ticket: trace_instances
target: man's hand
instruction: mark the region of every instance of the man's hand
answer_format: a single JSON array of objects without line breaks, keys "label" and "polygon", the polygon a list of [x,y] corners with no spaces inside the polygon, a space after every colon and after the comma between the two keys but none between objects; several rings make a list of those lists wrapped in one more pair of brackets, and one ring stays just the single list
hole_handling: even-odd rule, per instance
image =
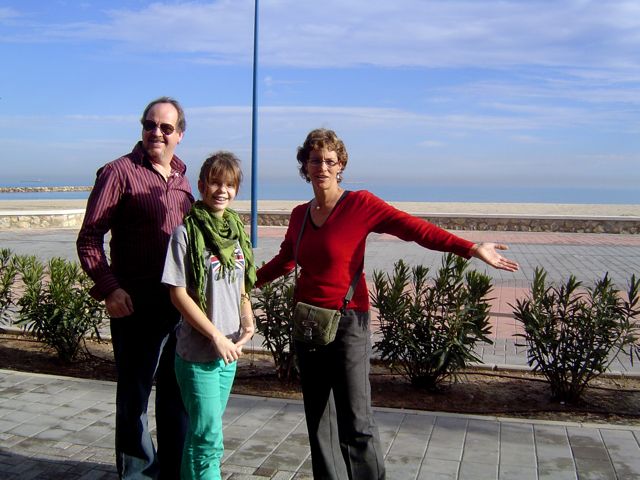
[{"label": "man's hand", "polygon": [[132,315],[134,311],[132,301],[130,296],[124,289],[118,288],[108,295],[105,300],[105,305],[108,313],[111,318],[118,318]]}]

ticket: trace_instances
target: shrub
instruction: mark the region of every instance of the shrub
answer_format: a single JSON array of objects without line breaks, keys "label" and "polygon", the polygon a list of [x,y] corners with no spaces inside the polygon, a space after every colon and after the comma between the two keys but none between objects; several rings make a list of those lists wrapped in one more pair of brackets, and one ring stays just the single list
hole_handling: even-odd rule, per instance
[{"label": "shrub", "polygon": [[74,361],[77,357],[88,333],[93,331],[99,339],[98,326],[107,317],[103,306],[89,295],[90,280],[75,262],[69,262],[61,258],[52,258],[46,266],[34,256],[17,257],[17,265],[24,284],[24,293],[18,301],[19,313],[18,324],[22,324],[24,329],[32,333],[38,341],[41,341],[55,350],[59,359],[66,362]]},{"label": "shrub", "polygon": [[492,288],[489,277],[476,271],[466,271],[469,262],[452,254],[443,256],[442,265],[433,281],[428,280],[428,268],[419,265],[411,269],[401,260],[395,263],[393,275],[375,271],[373,277],[372,304],[378,311],[382,339],[373,345],[391,369],[401,374],[415,386],[420,388],[435,389],[444,380],[466,366],[468,361],[481,361],[472,351],[477,341],[493,342],[486,336],[490,333],[488,295]]},{"label": "shrub", "polygon": [[299,377],[299,372],[295,360],[292,336],[292,320],[294,307],[293,294],[294,287],[293,275],[289,274],[265,285],[254,294],[254,303],[257,329],[264,338],[263,345],[271,354],[274,360],[278,378],[283,381],[296,381]]},{"label": "shrub", "polygon": [[10,249],[0,249],[0,322],[8,320],[9,310],[14,303],[13,296],[13,291],[14,283],[17,271],[13,255]]},{"label": "shrub", "polygon": [[627,301],[622,298],[607,274],[590,289],[581,289],[582,284],[572,275],[560,286],[547,286],[545,269],[536,268],[529,298],[517,301],[514,312],[515,318],[523,324],[524,333],[518,335],[526,340],[528,360],[534,371],[541,372],[550,384],[552,398],[558,401],[577,402],[590,381],[607,370],[616,356],[629,345],[631,358],[638,331],[637,323],[640,281],[632,275],[627,293]]}]

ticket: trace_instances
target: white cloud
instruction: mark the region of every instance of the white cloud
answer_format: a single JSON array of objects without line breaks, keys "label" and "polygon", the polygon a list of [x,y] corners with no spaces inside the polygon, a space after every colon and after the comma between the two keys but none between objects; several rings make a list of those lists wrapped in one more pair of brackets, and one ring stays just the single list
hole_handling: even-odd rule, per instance
[{"label": "white cloud", "polygon": [[424,140],[426,141],[419,142],[418,145],[423,147],[430,148],[436,148],[441,147],[445,145],[443,142],[435,140]]},{"label": "white cloud", "polygon": [[[530,104],[506,104],[494,102],[486,103],[487,111],[480,113],[421,113],[398,108],[335,106],[258,106],[259,118],[262,128],[286,129],[293,125],[337,124],[361,131],[371,128],[383,128],[394,131],[410,128],[415,129],[436,129],[461,135],[467,132],[499,132],[532,131],[553,127],[562,128],[580,125],[600,125],[612,120],[605,114],[589,113],[581,108],[556,105]],[[189,130],[197,125],[201,128],[224,125],[245,126],[251,114],[251,105],[205,106],[187,108],[186,113]],[[83,115],[64,115],[62,119],[67,124],[99,127],[99,125],[132,126],[138,127],[139,115]],[[18,130],[29,127],[46,128],[54,122],[60,122],[62,118],[48,115],[28,116],[24,115],[16,116],[0,115],[0,127]],[[433,147],[443,145],[430,139],[419,144]],[[512,138],[527,138],[528,134],[514,134]]]},{"label": "white cloud", "polygon": [[540,137],[535,136],[531,135],[513,135],[515,136],[511,136],[511,140],[518,143],[527,144],[540,144],[547,143],[547,141]]},{"label": "white cloud", "polygon": [[[390,2],[327,0],[322,3],[291,0],[267,1],[260,2],[260,60],[264,65],[318,68],[369,65],[388,67],[408,66],[429,67],[466,67],[493,68],[503,66],[537,65],[577,67],[602,67],[637,70],[640,65],[640,6],[636,1],[615,0],[604,2],[598,0],[551,2],[543,0],[428,1],[420,0],[402,0]],[[33,26],[35,38],[46,40],[101,40],[120,43],[121,48],[141,52],[178,52],[191,55],[193,61],[248,64],[252,58],[253,0],[221,0],[214,2],[187,2],[153,3],[139,9],[107,9],[99,20]]]},{"label": "white cloud", "polygon": [[13,19],[19,17],[20,15],[18,11],[12,8],[6,7],[0,7],[0,22],[4,21],[8,19]]}]

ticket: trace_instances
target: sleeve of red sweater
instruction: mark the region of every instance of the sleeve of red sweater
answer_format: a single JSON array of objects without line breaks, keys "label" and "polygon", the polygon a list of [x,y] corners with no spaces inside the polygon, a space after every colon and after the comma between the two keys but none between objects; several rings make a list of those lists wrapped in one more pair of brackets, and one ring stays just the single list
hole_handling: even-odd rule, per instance
[{"label": "sleeve of red sweater", "polygon": [[294,208],[291,214],[288,228],[278,254],[270,261],[258,269],[256,287],[259,288],[268,283],[290,272],[295,266],[294,255],[294,251],[306,209],[308,204],[304,204]]},{"label": "sleeve of red sweater", "polygon": [[366,211],[370,214],[371,230],[377,233],[383,233],[393,235],[405,241],[412,241],[426,248],[444,252],[451,252],[465,258],[470,258],[470,251],[474,243],[453,234],[429,222],[397,209],[369,192],[363,192],[363,200],[366,204]]}]

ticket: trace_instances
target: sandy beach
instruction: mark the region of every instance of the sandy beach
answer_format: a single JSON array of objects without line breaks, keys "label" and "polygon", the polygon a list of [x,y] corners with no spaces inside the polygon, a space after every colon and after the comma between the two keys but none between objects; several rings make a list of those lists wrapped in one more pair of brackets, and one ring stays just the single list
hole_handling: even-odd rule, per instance
[{"label": "sandy beach", "polygon": [[[409,213],[422,214],[426,213],[437,214],[457,214],[480,215],[484,214],[564,216],[611,217],[640,217],[640,204],[557,204],[535,203],[463,203],[441,202],[389,202],[394,206]],[[86,199],[26,200],[12,199],[10,200],[0,200],[0,212],[14,212],[62,210],[83,210],[86,206]],[[258,211],[290,211],[294,206],[304,202],[305,200],[296,201],[282,200],[259,200],[258,205]],[[233,207],[240,211],[251,211],[251,202],[245,199],[233,202]]]}]

